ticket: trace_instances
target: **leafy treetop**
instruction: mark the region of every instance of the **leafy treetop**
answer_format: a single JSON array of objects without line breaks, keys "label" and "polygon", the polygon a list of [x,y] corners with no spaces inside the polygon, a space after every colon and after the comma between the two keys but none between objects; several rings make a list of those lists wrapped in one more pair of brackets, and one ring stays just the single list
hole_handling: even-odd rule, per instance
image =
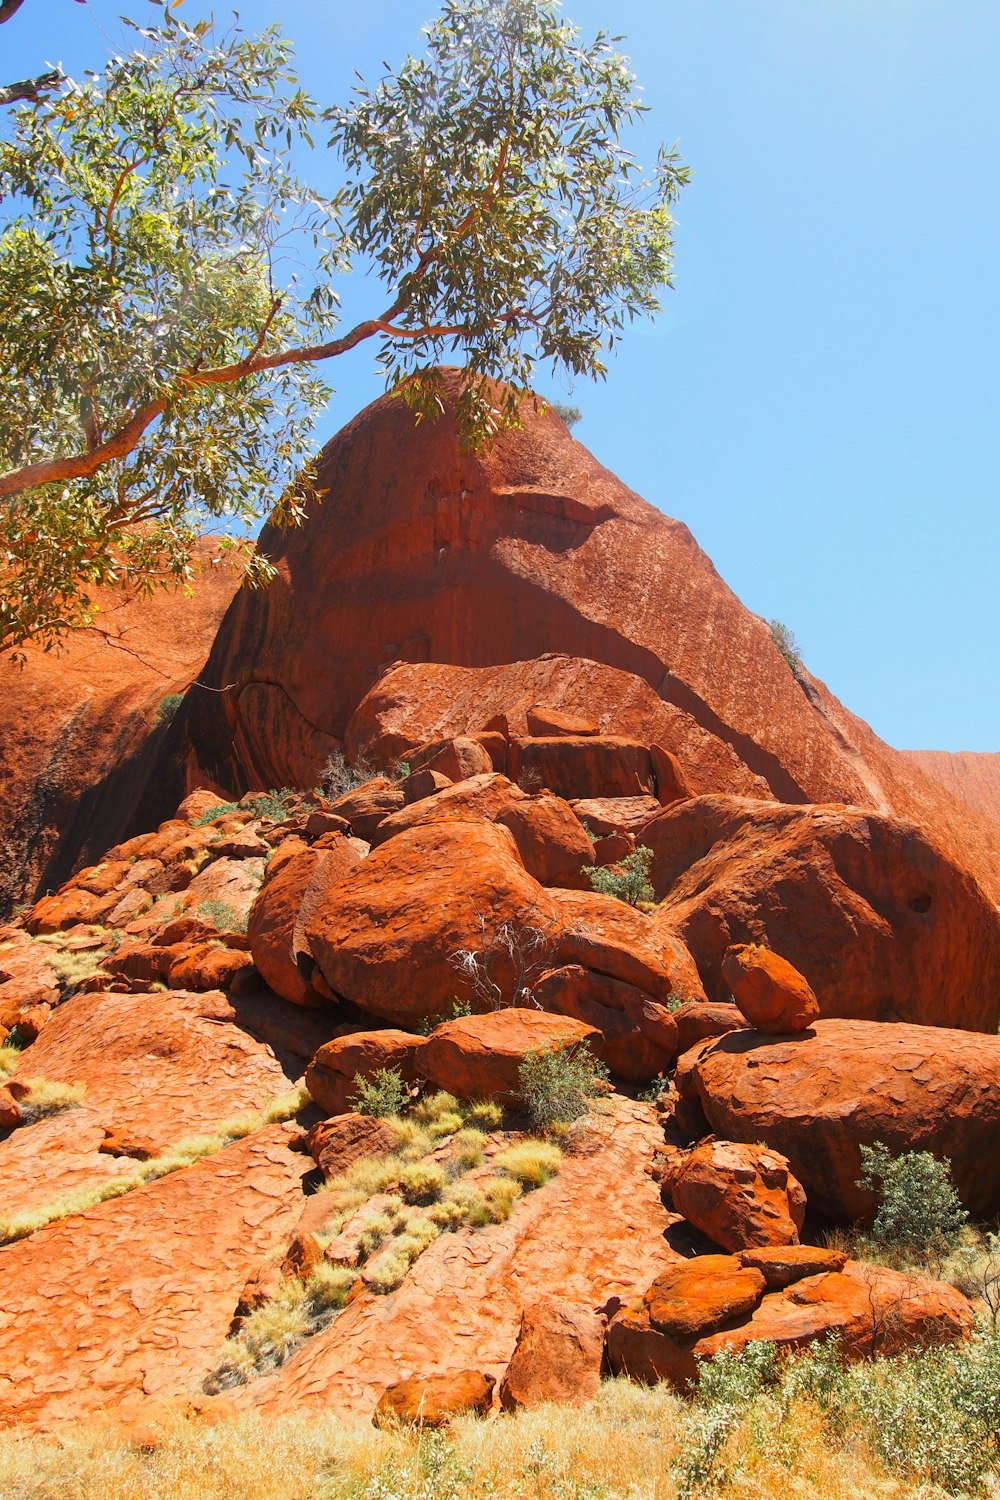
[{"label": "leafy treetop", "polygon": [[[312,473],[312,426],[331,393],[315,367],[369,340],[375,344],[385,379],[423,418],[444,409],[435,366],[446,359],[466,367],[456,415],[464,440],[475,446],[517,420],[518,403],[538,362],[595,378],[628,319],[658,311],[658,290],[671,280],[671,205],[688,174],[674,152],[661,151],[653,181],[644,180],[620,136],[642,110],[631,68],[605,33],[586,46],[552,0],[448,0],[426,34],[426,49],[371,87],[361,82],[349,105],[321,110],[296,83],[290,45],[274,27],[255,37],[202,20],[189,26],[159,0],[159,25],[134,28],[137,46],[82,82],[67,80],[13,112],[0,142],[0,651],[35,639],[46,645],[94,617],[94,587],[123,581],[144,590],[190,578],[192,540],[209,525],[236,541],[269,505],[281,526],[302,522]],[[385,288],[382,310],[337,336],[337,279],[360,263],[374,265]],[[333,196],[317,194],[292,167],[322,121],[345,172]],[[270,564],[256,553],[247,560],[249,581],[266,582]]]}]

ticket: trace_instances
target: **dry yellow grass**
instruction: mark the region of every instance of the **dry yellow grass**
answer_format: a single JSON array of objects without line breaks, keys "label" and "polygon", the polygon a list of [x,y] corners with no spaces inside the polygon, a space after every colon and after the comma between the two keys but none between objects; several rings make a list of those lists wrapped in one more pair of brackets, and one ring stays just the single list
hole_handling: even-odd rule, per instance
[{"label": "dry yellow grass", "polygon": [[[0,1493],[12,1500],[342,1500],[580,1500],[685,1500],[676,1469],[689,1437],[690,1407],[664,1388],[651,1390],[612,1380],[591,1404],[578,1408],[546,1407],[490,1421],[462,1418],[446,1436],[380,1432],[367,1423],[346,1424],[326,1415],[266,1421],[251,1415],[210,1428],[181,1424],[152,1452],[138,1452],[105,1436],[69,1433],[57,1443],[8,1436],[0,1442]],[[800,1404],[772,1427],[755,1408],[735,1429],[722,1454],[710,1489],[685,1491],[734,1500],[943,1500],[943,1490],[890,1476],[858,1440],[835,1439],[813,1407]]]}]

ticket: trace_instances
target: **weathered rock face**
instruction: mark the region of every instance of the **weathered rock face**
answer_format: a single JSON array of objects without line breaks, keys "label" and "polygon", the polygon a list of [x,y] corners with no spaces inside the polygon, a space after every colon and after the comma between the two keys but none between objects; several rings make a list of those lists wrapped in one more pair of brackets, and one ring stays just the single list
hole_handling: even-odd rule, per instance
[{"label": "weathered rock face", "polygon": [[418,1054],[415,1065],[423,1075],[439,1087],[465,1100],[494,1098],[509,1103],[516,1098],[519,1086],[519,1069],[530,1053],[565,1050],[594,1042],[596,1035],[592,1028],[569,1017],[552,1015],[533,1010],[509,1008],[488,1014],[458,1018],[440,1025],[431,1033]]},{"label": "weathered rock face", "polygon": [[141,599],[101,593],[97,626],[72,637],[62,649],[48,653],[29,647],[23,669],[0,659],[0,842],[0,916],[16,903],[63,882],[87,854],[96,859],[130,827],[156,821],[145,812],[152,747],[170,738],[170,731],[156,726],[156,707],[167,694],[185,691],[201,669],[237,584],[236,574],[205,545],[200,550],[200,572],[190,597],[178,591]]},{"label": "weathered rock face", "polygon": [[860,1146],[882,1141],[895,1153],[925,1150],[950,1161],[959,1196],[978,1217],[990,1217],[1000,1209],[1000,1162],[995,1146],[1000,1128],[1000,1037],[936,1028],[842,1020],[821,1020],[808,1032],[781,1041],[752,1031],[733,1032],[690,1051],[678,1064],[677,1081],[682,1097],[699,1100],[710,1126],[721,1138],[747,1142],[763,1140],[787,1157],[813,1208],[843,1222],[872,1213],[873,1198],[856,1184],[861,1171]]},{"label": "weathered rock face", "polygon": [[377,1404],[373,1419],[377,1425],[400,1423],[423,1427],[438,1428],[445,1426],[455,1417],[468,1414],[484,1415],[490,1407],[495,1380],[477,1371],[466,1370],[426,1379],[413,1378],[389,1386]]},{"label": "weathered rock face", "polygon": [[[258,1133],[184,1170],[44,1228],[26,1240],[0,1248],[0,1423],[51,1426],[94,1414],[131,1396],[182,1396],[204,1378],[225,1336],[250,1267],[280,1249],[301,1207],[301,1179],[309,1160],[288,1150],[289,1128],[278,1126]],[[66,1367],[69,1350],[74,1351],[72,1372]]]},{"label": "weathered rock face", "polygon": [[600,1384],[605,1328],[605,1318],[586,1307],[575,1307],[548,1297],[524,1310],[515,1350],[500,1387],[500,1402],[506,1410],[516,1410],[550,1401],[581,1403],[595,1396]]},{"label": "weathered rock face", "polygon": [[754,944],[736,944],[727,949],[723,957],[722,976],[731,989],[739,1009],[751,1025],[760,1030],[781,1033],[796,1033],[804,1030],[820,1017],[819,1006],[811,987],[791,964],[769,950]]},{"label": "weathered rock face", "polygon": [[795,966],[815,992],[822,1014],[996,1031],[1000,1001],[1000,923],[978,885],[915,826],[845,806],[783,807],[726,797],[698,797],[666,809],[646,826],[642,839],[654,852],[652,878],[657,895],[665,897],[655,917],[682,938],[696,959],[710,999],[729,998],[721,964],[727,947],[737,943],[761,943]]},{"label": "weathered rock face", "polygon": [[277,993],[296,1005],[321,1006],[324,1000],[308,982],[314,962],[305,929],[320,898],[360,863],[367,846],[348,836],[333,835],[331,846],[322,849],[306,847],[284,860],[268,875],[249,912],[247,930],[254,961],[265,982]]},{"label": "weathered rock face", "polygon": [[[227,693],[198,692],[184,717],[190,769],[220,785],[311,785],[326,750],[344,737],[355,709],[386,667],[401,661],[488,668],[562,651],[633,675],[671,713],[653,738],[646,723],[638,737],[675,753],[693,790],[769,796],[785,802],[834,801],[870,806],[931,822],[948,846],[997,891],[998,841],[934,783],[843,710],[806,672],[793,676],[762,621],[740,605],[686,530],[632,493],[571,438],[555,413],[524,408],[523,425],[477,456],[463,452],[449,419],[418,424],[402,402],[383,397],[326,445],[317,483],[337,496],[337,504],[318,507],[302,531],[264,530],[260,544],[278,568],[278,581],[265,593],[238,595],[219,634],[203,681]],[[619,698],[605,698],[585,671],[575,703],[526,684],[519,695],[507,692],[494,708],[482,697],[471,722],[434,723],[425,698],[423,731],[406,734],[409,744],[480,730],[491,713],[508,714],[518,695],[526,711],[568,713],[602,733],[629,734]]]}]

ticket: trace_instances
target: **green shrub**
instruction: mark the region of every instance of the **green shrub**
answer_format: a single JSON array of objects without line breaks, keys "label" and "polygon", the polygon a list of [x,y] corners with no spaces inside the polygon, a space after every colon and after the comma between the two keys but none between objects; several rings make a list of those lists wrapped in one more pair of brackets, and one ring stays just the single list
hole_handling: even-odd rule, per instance
[{"label": "green shrub", "polygon": [[582,413],[579,408],[573,405],[559,402],[550,402],[549,406],[563,421],[566,427],[570,429],[582,419]]},{"label": "green shrub", "polygon": [[767,622],[772,642],[781,654],[791,670],[795,672],[801,665],[801,654],[799,646],[791,630],[776,618]]},{"label": "green shrub", "polygon": [[862,1173],[857,1184],[879,1195],[879,1205],[868,1236],[874,1246],[892,1251],[908,1251],[921,1255],[940,1253],[952,1247],[968,1218],[952,1183],[949,1164],[926,1152],[905,1152],[895,1157],[881,1141],[861,1149]]},{"label": "green shrub", "polygon": [[232,905],[221,900],[213,898],[200,903],[196,910],[198,916],[202,918],[219,932],[247,933],[247,916],[239,912]]},{"label": "green shrub", "polygon": [[535,1128],[545,1128],[558,1122],[569,1123],[586,1114],[591,1099],[598,1095],[607,1079],[607,1069],[593,1057],[585,1044],[530,1053],[525,1058],[519,1070],[519,1096]]},{"label": "green shrub", "polygon": [[221,817],[238,812],[240,808],[238,803],[230,801],[221,803],[211,806],[191,821],[191,826],[195,828],[203,826]]},{"label": "green shrub", "polygon": [[649,848],[639,845],[616,866],[593,868],[585,866],[583,870],[595,892],[615,898],[634,907],[641,903],[654,901],[654,891],[649,879],[653,853]]},{"label": "green shrub", "polygon": [[357,1113],[377,1117],[385,1117],[398,1114],[404,1106],[407,1097],[404,1082],[398,1069],[378,1069],[368,1080],[360,1073],[354,1077],[354,1091],[348,1101]]},{"label": "green shrub", "polygon": [[165,696],[158,703],[155,714],[156,725],[170,724],[184,700],[184,693],[173,693]]},{"label": "green shrub", "polygon": [[291,804],[298,794],[287,788],[279,790],[271,789],[268,793],[259,795],[249,803],[249,809],[256,819],[273,822],[285,822],[292,814]]}]

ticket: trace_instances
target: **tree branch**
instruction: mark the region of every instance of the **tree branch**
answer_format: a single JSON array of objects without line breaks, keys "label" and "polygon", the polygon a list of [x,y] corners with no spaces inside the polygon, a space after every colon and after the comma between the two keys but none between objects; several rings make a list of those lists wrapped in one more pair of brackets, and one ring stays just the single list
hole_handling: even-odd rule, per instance
[{"label": "tree branch", "polygon": [[35,101],[41,93],[58,86],[65,77],[59,70],[54,70],[32,79],[25,80],[0,87],[0,106],[20,101]]},{"label": "tree branch", "polygon": [[0,24],[10,20],[24,2],[24,0],[0,0]]}]

